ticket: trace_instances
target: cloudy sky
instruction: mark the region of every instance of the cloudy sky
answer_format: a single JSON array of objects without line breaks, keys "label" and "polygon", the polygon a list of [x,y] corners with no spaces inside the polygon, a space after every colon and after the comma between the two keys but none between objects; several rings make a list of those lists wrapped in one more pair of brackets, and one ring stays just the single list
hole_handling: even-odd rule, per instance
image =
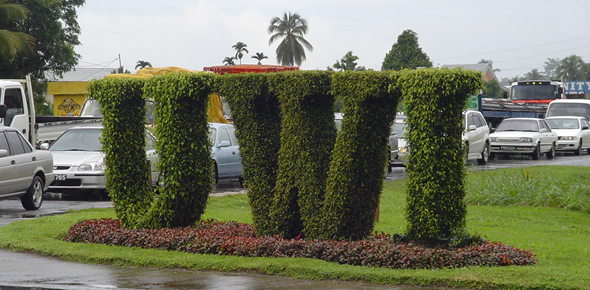
[{"label": "cloudy sky", "polygon": [[549,1],[545,0],[451,0],[447,1],[431,0],[314,0],[283,1],[257,0],[246,1],[232,0],[87,0],[85,5],[78,10],[78,21],[81,27],[81,45],[75,49],[82,57],[78,67],[119,67],[119,54],[122,66],[132,71],[139,60],[149,61],[154,67],[176,66],[198,71],[208,66],[223,65],[223,58],[236,54],[232,46],[239,41],[246,43],[250,54],[243,56],[242,63],[257,63],[251,56],[260,51],[269,57],[263,64],[277,64],[275,51],[278,41],[269,46],[267,29],[272,18],[288,11],[295,12],[308,21],[308,33],[304,36],[314,47],[313,52],[307,51],[307,61],[302,62],[301,69],[326,69],[350,51],[359,58],[357,65],[379,70],[385,55],[403,31],[409,28],[418,34],[420,46],[436,67],[448,64],[473,64],[482,59],[492,60],[494,68],[499,69],[498,78],[521,76],[535,68],[543,71],[544,62],[549,58],[564,58],[573,54],[580,56],[586,63],[590,61],[590,0]]}]

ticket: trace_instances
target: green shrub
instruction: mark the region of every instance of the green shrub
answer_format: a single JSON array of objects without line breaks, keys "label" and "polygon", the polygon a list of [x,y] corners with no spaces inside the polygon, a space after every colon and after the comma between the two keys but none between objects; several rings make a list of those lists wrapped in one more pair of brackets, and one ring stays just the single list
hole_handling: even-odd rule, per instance
[{"label": "green shrub", "polygon": [[335,147],[332,153],[323,212],[325,216],[322,227],[317,230],[324,239],[361,239],[369,235],[373,228],[375,217],[383,182],[383,176],[388,154],[387,144],[391,125],[394,119],[400,94],[397,90],[390,91],[389,86],[393,81],[392,74],[387,72],[366,71],[368,72],[342,72],[334,73],[332,77],[332,93],[344,99],[342,128],[337,137]]},{"label": "green shrub", "polygon": [[466,207],[463,200],[465,195],[464,181],[465,177],[464,154],[462,147],[462,113],[468,95],[482,87],[482,73],[458,69],[444,69],[403,70],[398,83],[402,91],[407,115],[408,130],[406,136],[411,152],[407,166],[407,206],[406,214],[408,222],[407,237],[413,240],[434,241],[465,236],[465,225]]},{"label": "green shrub", "polygon": [[146,160],[145,149],[145,101],[142,90],[145,80],[126,78],[121,79],[115,78],[90,81],[88,89],[90,98],[96,99],[100,103],[101,112],[104,116],[102,122],[103,129],[101,138],[102,148],[105,154],[104,160],[106,168],[105,172],[106,178],[106,189],[112,200],[116,213],[125,227],[130,227],[135,223],[137,218],[143,215],[151,202],[148,180],[150,172],[149,163],[140,161]]},{"label": "green shrub", "polygon": [[206,112],[208,96],[212,91],[214,79],[216,75],[207,73],[171,73],[164,75],[156,76],[149,79],[145,86],[145,93],[155,99],[155,132],[158,139],[156,149],[159,155],[158,166],[163,186],[159,190],[159,194],[152,204],[144,219],[137,222],[139,226],[149,228],[178,227],[190,226],[199,220],[205,209],[207,198],[212,189],[213,164],[211,157],[211,149]]},{"label": "green shrub", "polygon": [[321,209],[324,198],[324,193],[331,152],[333,148],[336,134],[333,109],[334,103],[334,98],[330,93],[330,73],[323,71],[293,71],[269,74],[271,92],[277,95],[280,103],[282,115],[277,179],[273,194],[274,198],[270,214],[272,220],[276,222],[277,232],[286,238],[290,238],[300,235],[312,237],[320,235],[318,225],[321,220]]},{"label": "green shrub", "polygon": [[216,91],[225,97],[231,109],[237,136],[240,143],[240,153],[242,158],[243,172],[243,178],[248,188],[248,197],[252,212],[253,221],[259,235],[270,235],[275,233],[269,213],[273,197],[273,189],[275,185],[278,166],[278,153],[280,145],[280,111],[278,99],[269,92],[268,73],[246,73],[244,74],[227,74],[218,78],[216,84]]}]

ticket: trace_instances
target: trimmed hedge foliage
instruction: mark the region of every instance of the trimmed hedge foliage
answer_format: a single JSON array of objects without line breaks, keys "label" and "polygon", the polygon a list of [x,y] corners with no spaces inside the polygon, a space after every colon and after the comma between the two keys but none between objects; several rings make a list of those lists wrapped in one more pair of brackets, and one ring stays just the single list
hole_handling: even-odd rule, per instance
[{"label": "trimmed hedge foliage", "polygon": [[[211,179],[213,172],[207,121],[207,97],[211,92],[215,74],[170,73],[145,80],[130,78],[113,78],[92,81],[89,86],[90,97],[99,101],[103,115],[103,123],[102,146],[105,153],[106,177],[106,188],[110,195],[122,225],[129,228],[149,228],[182,227],[194,224],[204,211],[208,195],[211,190]],[[153,192],[148,183],[150,168],[148,162],[140,163],[146,159],[145,150],[145,106],[144,91],[147,96],[152,96],[155,100],[155,106],[158,164],[162,185]]]},{"label": "trimmed hedge foliage", "polygon": [[406,136],[411,152],[406,168],[407,176],[407,197],[406,216],[408,221],[407,238],[411,240],[431,241],[435,242],[441,240],[466,237],[465,226],[466,207],[464,202],[465,156],[462,146],[463,113],[468,95],[482,88],[482,77],[480,72],[458,69],[423,69],[402,71],[398,84],[401,89],[407,109],[407,123],[408,129]]},{"label": "trimmed hedge foliage", "polygon": [[388,138],[390,134],[391,125],[395,117],[396,109],[401,93],[395,90],[390,91],[389,86],[397,75],[386,72],[367,71],[362,73],[354,72],[342,72],[333,74],[332,81],[333,94],[343,97],[344,102],[341,132],[338,134],[329,171],[323,212],[325,216],[323,226],[318,231],[323,239],[361,239],[369,235],[373,229],[376,211],[378,207],[380,194],[382,190],[384,169],[388,158]]},{"label": "trimmed hedge foliage", "polygon": [[240,143],[240,153],[242,158],[243,172],[243,178],[248,188],[248,195],[252,213],[253,221],[257,229],[257,234],[262,236],[275,234],[275,228],[270,217],[270,203],[273,198],[273,189],[275,185],[278,167],[278,153],[280,145],[280,132],[281,128],[279,103],[277,98],[269,92],[268,73],[247,73],[245,74],[226,74],[218,78],[216,85],[217,92],[225,97],[231,109],[237,137]]},{"label": "trimmed hedge foliage", "polygon": [[282,118],[281,127],[277,177],[270,215],[271,219],[276,222],[277,232],[286,238],[290,238],[302,235],[306,237],[317,237],[321,232],[320,224],[322,217],[321,210],[324,199],[326,181],[330,160],[330,155],[334,145],[336,132],[333,112],[334,98],[330,93],[330,74],[325,71],[294,71],[269,74],[270,87],[272,92],[276,94],[281,105]]},{"label": "trimmed hedge foliage", "polygon": [[140,222],[141,226],[148,228],[177,227],[189,226],[197,222],[204,211],[208,196],[212,189],[213,164],[211,157],[211,146],[207,118],[207,106],[208,96],[212,91],[215,75],[208,73],[170,73],[149,78],[145,87],[146,94],[153,97],[155,101],[155,132],[158,139],[156,146],[159,156],[158,167],[163,185],[159,190],[159,194],[152,204],[144,220]]},{"label": "trimmed hedge foliage", "polygon": [[103,115],[101,143],[105,156],[104,160],[106,168],[105,172],[106,178],[106,189],[113,203],[115,210],[123,225],[127,227],[135,224],[138,217],[143,215],[151,202],[149,197],[150,187],[148,183],[151,168],[147,162],[141,163],[142,159],[147,161],[145,150],[146,145],[145,132],[145,101],[142,90],[145,80],[128,78],[119,79],[115,78],[92,80],[88,87],[89,97],[97,100],[100,104],[100,110]]}]

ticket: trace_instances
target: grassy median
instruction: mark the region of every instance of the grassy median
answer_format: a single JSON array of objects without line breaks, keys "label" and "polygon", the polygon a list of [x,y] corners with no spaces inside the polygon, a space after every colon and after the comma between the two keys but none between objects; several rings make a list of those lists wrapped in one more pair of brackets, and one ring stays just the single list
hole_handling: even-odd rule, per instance
[{"label": "grassy median", "polygon": [[[503,169],[488,171],[469,172],[466,185],[468,208],[467,225],[470,232],[491,241],[498,241],[517,248],[532,250],[538,260],[537,265],[528,267],[513,266],[492,268],[486,267],[434,270],[397,270],[340,265],[312,259],[258,258],[190,254],[177,252],[118,247],[92,244],[76,244],[61,241],[70,226],[81,220],[115,216],[113,209],[96,209],[77,211],[62,215],[15,222],[0,228],[0,247],[17,251],[28,251],[58,257],[65,260],[93,263],[201,270],[228,271],[243,271],[311,279],[329,279],[356,280],[382,284],[434,285],[478,289],[590,289],[590,216],[587,210],[590,200],[590,167],[541,166],[537,167]],[[405,198],[404,194],[405,180],[385,182],[375,230],[391,233],[403,233],[405,226],[404,212]],[[251,223],[247,197],[243,194],[210,198],[204,218]]]}]

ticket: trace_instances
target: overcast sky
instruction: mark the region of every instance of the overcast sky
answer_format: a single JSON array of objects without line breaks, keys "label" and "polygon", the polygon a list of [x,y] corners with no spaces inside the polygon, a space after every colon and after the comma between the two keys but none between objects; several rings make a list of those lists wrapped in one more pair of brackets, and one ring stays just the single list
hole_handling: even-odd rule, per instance
[{"label": "overcast sky", "polygon": [[498,78],[521,76],[535,68],[541,71],[548,58],[564,58],[573,54],[580,56],[586,62],[590,62],[590,1],[586,0],[494,0],[490,1],[476,0],[413,0],[313,0],[284,1],[256,0],[247,1],[231,0],[86,0],[86,4],[78,10],[78,21],[81,27],[80,39],[83,44],[75,49],[82,57],[78,67],[119,67],[119,54],[122,65],[133,72],[138,60],[148,61],[155,67],[176,66],[198,71],[208,66],[223,65],[223,58],[235,55],[234,44],[239,41],[246,43],[250,53],[242,58],[242,64],[258,62],[250,56],[260,51],[269,56],[262,64],[276,64],[276,42],[269,46],[267,29],[272,18],[288,11],[295,12],[308,21],[308,31],[305,37],[314,47],[314,51],[306,51],[307,57],[299,69],[326,69],[350,51],[359,58],[357,65],[379,70],[386,54],[404,30],[411,29],[418,35],[420,48],[428,55],[434,66],[449,64],[472,64],[484,59],[492,60],[495,69],[499,69]]}]

